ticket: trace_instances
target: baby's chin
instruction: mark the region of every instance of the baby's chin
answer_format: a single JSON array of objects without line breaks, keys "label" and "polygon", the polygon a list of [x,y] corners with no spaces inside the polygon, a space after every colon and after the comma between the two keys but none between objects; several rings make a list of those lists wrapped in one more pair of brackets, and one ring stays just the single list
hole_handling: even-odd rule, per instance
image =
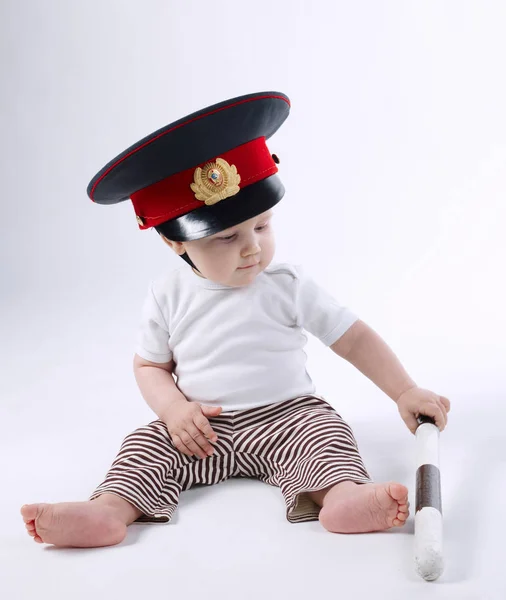
[{"label": "baby's chin", "polygon": [[260,273],[262,273],[266,267],[263,265],[258,265],[251,268],[238,271],[238,277],[243,283],[239,283],[239,286],[247,285],[256,279]]},{"label": "baby's chin", "polygon": [[201,273],[205,278],[215,283],[231,287],[243,287],[252,283],[260,273],[264,271],[267,265],[266,266],[262,260],[259,264],[247,269],[242,269],[238,267],[226,275],[215,274],[211,272],[207,273]]},{"label": "baby's chin", "polygon": [[218,282],[231,287],[243,287],[248,285],[252,283],[256,278],[265,268],[258,265],[248,269],[241,269],[237,268],[227,279]]}]

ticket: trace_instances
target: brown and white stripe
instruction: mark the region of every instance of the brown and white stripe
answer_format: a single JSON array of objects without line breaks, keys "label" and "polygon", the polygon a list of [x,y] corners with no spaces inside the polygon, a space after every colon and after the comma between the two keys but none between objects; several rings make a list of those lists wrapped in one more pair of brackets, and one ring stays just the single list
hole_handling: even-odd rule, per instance
[{"label": "brown and white stripe", "polygon": [[209,420],[218,437],[214,454],[204,459],[184,455],[173,446],[164,423],[158,420],[136,430],[126,437],[105,479],[89,499],[94,499],[104,493],[112,493],[125,499],[144,513],[139,520],[148,522],[169,521],[177,507],[180,493],[197,484],[213,485],[232,477],[256,478],[281,489],[287,508],[287,519],[291,522],[317,520],[320,508],[307,496],[307,492],[317,491],[346,480],[364,484],[371,481],[361,458],[351,428],[321,396],[304,396],[295,399],[248,410],[227,412]]}]

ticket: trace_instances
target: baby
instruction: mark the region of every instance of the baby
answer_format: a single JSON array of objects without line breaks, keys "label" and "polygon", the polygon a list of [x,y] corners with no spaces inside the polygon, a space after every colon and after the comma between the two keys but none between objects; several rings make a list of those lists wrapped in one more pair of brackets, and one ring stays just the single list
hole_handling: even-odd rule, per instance
[{"label": "baby", "polygon": [[86,502],[24,505],[21,511],[27,530],[36,542],[61,546],[94,547],[118,544],[125,538],[128,525],[136,521],[168,522],[176,510],[181,492],[197,484],[211,485],[232,477],[253,477],[280,488],[285,501],[287,518],[291,523],[318,519],[326,530],[337,533],[373,532],[403,525],[408,517],[408,489],[398,482],[373,483],[364,465],[350,427],[316,391],[306,369],[306,330],[367,376],[396,403],[406,425],[414,433],[420,413],[432,417],[442,431],[447,424],[448,399],[416,386],[385,342],[372,329],[318,285],[300,267],[286,263],[274,264],[273,208],[285,194],[277,172],[279,159],[268,151],[266,141],[288,117],[290,102],[282,93],[266,92],[236,98],[197,112],[148,136],[108,163],[92,180],[87,191],[95,202],[110,204],[131,198],[140,229],[155,227],[164,242],[188,263],[151,283],[143,310],[133,370],[142,395],[159,419],[128,434],[103,482]]}]

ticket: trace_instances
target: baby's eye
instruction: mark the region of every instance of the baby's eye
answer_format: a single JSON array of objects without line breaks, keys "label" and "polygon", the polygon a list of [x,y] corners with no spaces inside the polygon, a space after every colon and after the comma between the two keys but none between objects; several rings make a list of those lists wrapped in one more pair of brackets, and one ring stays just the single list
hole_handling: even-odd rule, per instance
[{"label": "baby's eye", "polygon": [[[221,237],[217,238],[218,240],[226,242],[229,242],[233,240],[237,237],[237,234],[233,234],[225,237]],[[265,224],[257,227],[256,228],[257,231],[261,231],[267,228],[268,227],[268,223]]]}]

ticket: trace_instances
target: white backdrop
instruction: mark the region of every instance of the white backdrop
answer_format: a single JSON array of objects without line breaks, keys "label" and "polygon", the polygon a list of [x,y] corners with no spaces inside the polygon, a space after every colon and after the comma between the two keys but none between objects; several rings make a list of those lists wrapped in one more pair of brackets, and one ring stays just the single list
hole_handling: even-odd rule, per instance
[{"label": "white backdrop", "polygon": [[[221,562],[206,567],[213,573],[229,564],[233,598],[252,565],[269,573],[271,589],[301,598],[316,589],[327,595],[334,580],[321,566],[326,559],[356,594],[373,584],[362,572],[376,573],[388,589],[423,597],[428,588],[413,576],[408,558],[413,523],[401,534],[351,537],[323,536],[317,523],[287,527],[278,491],[250,482],[231,482],[212,490],[189,492],[201,501],[188,504],[186,526],[144,529],[140,540],[111,551],[43,551],[26,537],[17,511],[23,502],[85,499],[106,471],[124,434],[154,417],[136,390],[131,364],[140,309],[150,278],[181,262],[151,231],[139,233],[131,205],[98,206],[86,198],[87,181],[112,157],[148,133],[206,105],[246,93],[277,89],[291,97],[292,114],[268,145],[281,158],[280,173],[288,193],[276,209],[277,259],[304,264],[317,280],[384,336],[418,384],[451,398],[450,428],[442,435],[446,536],[449,555],[447,574],[430,592],[473,598],[502,598],[500,570],[489,560],[505,532],[505,520],[493,501],[506,474],[501,420],[505,415],[506,328],[504,279],[506,204],[506,85],[504,80],[506,5],[499,1],[385,1],[277,0],[235,1],[89,0],[85,2],[4,0],[0,5],[2,161],[1,168],[1,421],[4,429],[0,462],[8,476],[2,497],[9,525],[1,553],[11,561],[8,582],[23,599],[61,576],[59,558],[70,566],[68,585],[79,584],[82,595],[95,589],[85,574],[91,565],[101,573],[100,589],[112,590],[124,568],[128,590],[136,590],[127,565],[147,559],[146,570],[163,554],[163,564],[175,564],[186,598],[198,597],[204,588],[188,592],[180,543],[190,556],[200,528],[211,527],[208,515],[223,511],[217,532]],[[309,368],[318,389],[351,423],[374,479],[400,479],[413,488],[413,439],[398,416],[395,405],[366,379],[315,340],[309,340]],[[253,535],[246,517],[251,501],[267,504]],[[37,588],[19,578],[28,558],[38,574]],[[274,534],[279,541],[271,560],[264,542]],[[234,539],[235,526],[254,538]],[[484,526],[482,492],[490,502]],[[153,593],[167,573],[152,578]],[[314,552],[293,554],[294,543]],[[270,570],[274,559],[287,570]],[[307,580],[300,580],[300,569],[309,569]]]}]

